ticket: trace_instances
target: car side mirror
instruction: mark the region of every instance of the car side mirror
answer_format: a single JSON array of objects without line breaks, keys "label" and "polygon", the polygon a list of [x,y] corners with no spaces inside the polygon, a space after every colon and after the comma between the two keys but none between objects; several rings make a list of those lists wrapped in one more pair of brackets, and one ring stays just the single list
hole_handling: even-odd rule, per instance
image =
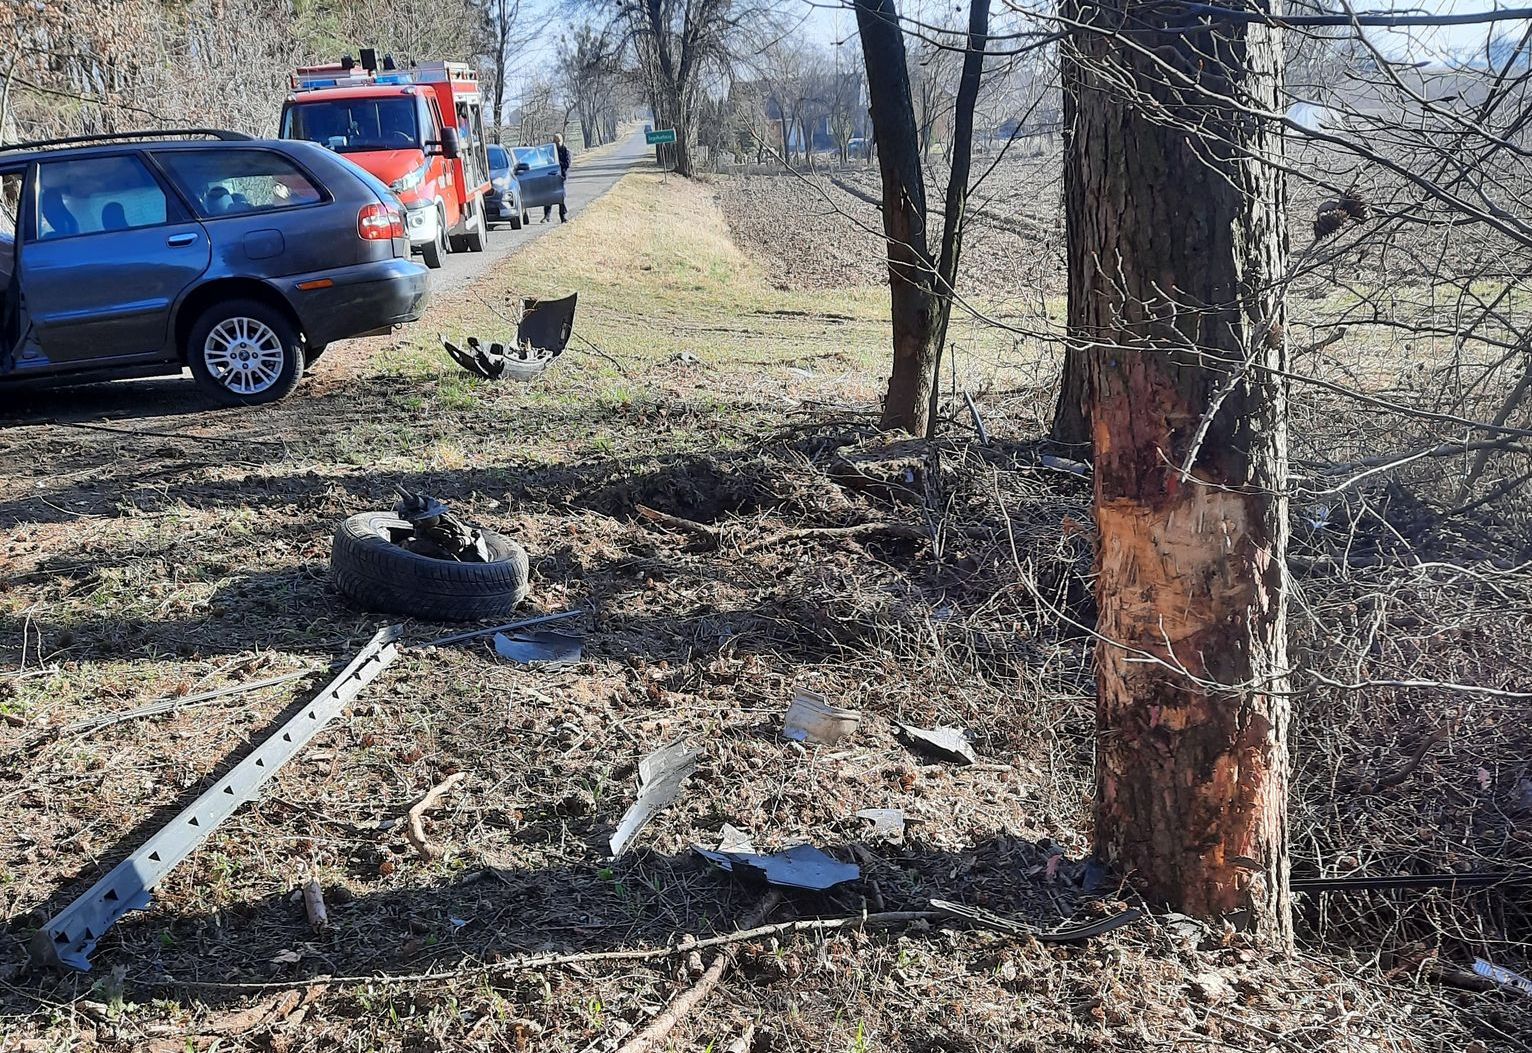
[{"label": "car side mirror", "polygon": [[460,155],[460,142],[456,128],[441,128],[441,138],[428,144],[430,153],[439,155],[446,159],[451,160],[457,159]]},{"label": "car side mirror", "polygon": [[519,162],[515,165],[513,170],[515,174],[522,174],[530,171],[530,165],[525,162]]}]

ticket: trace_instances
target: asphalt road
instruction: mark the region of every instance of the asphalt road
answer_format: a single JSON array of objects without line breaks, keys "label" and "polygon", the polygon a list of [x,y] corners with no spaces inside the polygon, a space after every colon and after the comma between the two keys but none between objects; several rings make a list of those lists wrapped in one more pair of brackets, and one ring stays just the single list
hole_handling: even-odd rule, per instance
[{"label": "asphalt road", "polygon": [[[637,130],[612,151],[593,160],[583,161],[577,155],[573,160],[566,185],[566,199],[571,223],[576,221],[582,209],[606,193],[623,176],[636,166],[654,161],[653,147],[646,146],[642,130]],[[432,273],[432,288],[435,295],[460,289],[485,272],[497,261],[558,226],[558,217],[556,208],[548,224],[541,223],[541,208],[531,210],[531,223],[517,232],[504,223],[491,226],[486,250],[481,253],[453,253],[448,256],[443,268]]]}]

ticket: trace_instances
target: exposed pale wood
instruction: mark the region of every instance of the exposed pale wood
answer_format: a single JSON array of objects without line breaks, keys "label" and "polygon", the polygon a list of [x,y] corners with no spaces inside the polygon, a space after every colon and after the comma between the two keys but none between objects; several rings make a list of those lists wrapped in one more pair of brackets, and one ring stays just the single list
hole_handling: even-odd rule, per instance
[{"label": "exposed pale wood", "polygon": [[[1282,944],[1292,940],[1287,843],[1286,542],[1287,448],[1281,289],[1286,257],[1282,178],[1280,129],[1228,104],[1232,97],[1259,111],[1280,110],[1281,31],[1255,22],[1164,33],[1165,11],[1148,0],[1070,0],[1066,23],[1114,27],[1116,35],[1077,27],[1064,49],[1070,131],[1066,156],[1071,338],[1082,350],[1095,469],[1099,606],[1096,840],[1100,851],[1139,884],[1149,902],[1207,918],[1247,910],[1256,930]],[[1222,397],[1186,479],[1178,472],[1216,392]],[[1230,370],[1243,373],[1225,396]]]},{"label": "exposed pale wood", "polygon": [[440,858],[442,854],[440,849],[430,844],[426,837],[422,822],[425,813],[436,806],[445,795],[466,778],[466,772],[459,771],[453,774],[432,788],[415,804],[408,810],[406,835],[416,850],[420,858],[428,861]]}]

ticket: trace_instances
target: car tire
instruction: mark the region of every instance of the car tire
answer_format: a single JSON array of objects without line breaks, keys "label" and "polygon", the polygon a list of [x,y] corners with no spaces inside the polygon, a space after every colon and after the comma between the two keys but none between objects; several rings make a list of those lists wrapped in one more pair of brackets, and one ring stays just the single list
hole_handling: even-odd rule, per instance
[{"label": "car tire", "polygon": [[474,253],[483,252],[486,246],[488,229],[485,211],[481,202],[480,206],[475,210],[475,219],[473,224],[465,235],[464,240],[468,251]]},{"label": "car tire", "polygon": [[520,212],[510,217],[509,224],[512,230],[519,230],[523,228],[523,223]]},{"label": "car tire", "polygon": [[436,621],[469,621],[509,615],[526,598],[529,587],[529,561],[524,547],[494,531],[482,531],[492,561],[487,563],[460,563],[417,554],[395,544],[392,537],[412,529],[409,523],[388,512],[366,512],[349,517],[337,529],[332,542],[331,573],[338,590],[364,609]]},{"label": "car tire", "polygon": [[422,260],[429,269],[440,269],[444,264],[448,249],[444,216],[439,212],[438,217],[436,238],[422,248]]},{"label": "car tire", "polygon": [[230,405],[259,405],[277,401],[292,392],[303,376],[305,365],[305,346],[296,328],[282,310],[259,300],[233,299],[214,304],[203,312],[191,328],[182,352],[196,382],[220,401]]}]

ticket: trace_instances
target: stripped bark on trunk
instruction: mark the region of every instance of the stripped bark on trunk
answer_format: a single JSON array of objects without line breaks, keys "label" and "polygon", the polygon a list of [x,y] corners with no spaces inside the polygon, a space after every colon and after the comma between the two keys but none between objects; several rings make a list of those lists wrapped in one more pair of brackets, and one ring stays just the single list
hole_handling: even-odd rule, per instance
[{"label": "stripped bark on trunk", "polygon": [[[1148,0],[1077,0],[1066,16],[1079,23],[1066,47],[1066,87],[1071,93],[1069,240],[1071,337],[1083,350],[1094,453],[1099,575],[1097,838],[1099,852],[1137,880],[1150,901],[1208,918],[1244,911],[1253,928],[1284,945],[1292,938],[1287,852],[1286,451],[1285,347],[1279,282],[1285,263],[1280,129],[1229,104],[1235,98],[1266,111],[1276,110],[1282,51],[1277,30],[1252,22],[1169,30],[1164,11]],[[1242,374],[1215,414],[1186,479],[1180,473],[1202,419],[1232,369]]]}]

